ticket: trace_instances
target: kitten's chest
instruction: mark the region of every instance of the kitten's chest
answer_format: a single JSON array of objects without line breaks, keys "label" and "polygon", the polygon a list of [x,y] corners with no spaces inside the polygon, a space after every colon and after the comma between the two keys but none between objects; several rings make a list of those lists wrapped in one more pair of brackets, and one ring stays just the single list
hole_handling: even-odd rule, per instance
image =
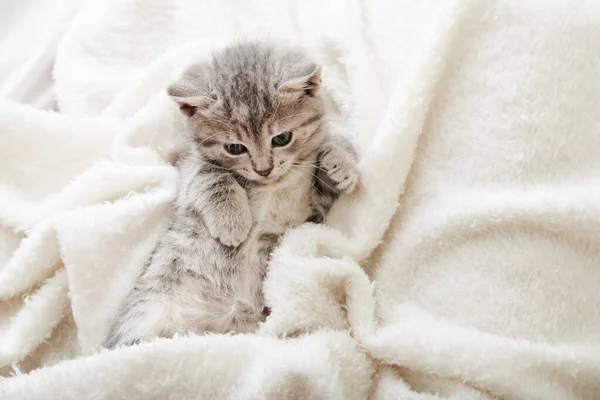
[{"label": "kitten's chest", "polygon": [[286,184],[283,186],[271,189],[261,189],[250,192],[249,197],[254,223],[254,230],[257,234],[264,233],[282,234],[288,229],[295,227],[303,223],[311,215],[310,199],[313,188],[310,171],[295,171]]}]

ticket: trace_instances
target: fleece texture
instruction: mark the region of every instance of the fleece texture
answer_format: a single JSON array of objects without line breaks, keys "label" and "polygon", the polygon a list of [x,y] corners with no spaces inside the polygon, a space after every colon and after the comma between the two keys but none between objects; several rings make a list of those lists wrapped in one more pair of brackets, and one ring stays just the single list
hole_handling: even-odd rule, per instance
[{"label": "fleece texture", "polygon": [[[16,103],[0,102],[0,347],[0,399],[293,399],[600,399],[600,78],[600,7],[595,1],[522,0],[370,0],[271,0],[251,3],[231,0],[110,0],[84,3],[59,48],[54,74],[61,113],[44,112]],[[307,224],[289,232],[273,255],[264,288],[271,315],[255,335],[187,335],[109,351],[98,349],[110,320],[163,230],[176,187],[177,171],[168,163],[180,135],[181,117],[164,90],[189,63],[208,58],[212,49],[247,37],[269,37],[302,45],[323,68],[323,89],[337,107],[339,127],[356,138],[361,151],[361,183],[356,192],[338,201],[324,226]]]}]

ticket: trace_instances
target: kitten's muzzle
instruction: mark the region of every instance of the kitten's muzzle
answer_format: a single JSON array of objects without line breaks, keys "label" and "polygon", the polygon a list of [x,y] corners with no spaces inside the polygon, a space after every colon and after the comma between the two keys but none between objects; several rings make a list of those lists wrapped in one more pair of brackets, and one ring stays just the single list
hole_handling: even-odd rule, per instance
[{"label": "kitten's muzzle", "polygon": [[272,166],[266,169],[262,170],[253,169],[259,175],[263,177],[267,177],[272,171],[274,167]]}]

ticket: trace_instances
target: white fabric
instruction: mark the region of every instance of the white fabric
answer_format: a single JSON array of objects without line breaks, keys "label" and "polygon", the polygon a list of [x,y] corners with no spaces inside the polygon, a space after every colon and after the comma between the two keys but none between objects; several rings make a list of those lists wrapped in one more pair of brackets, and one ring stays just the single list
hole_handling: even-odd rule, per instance
[{"label": "white fabric", "polygon": [[[73,24],[60,48],[54,77],[63,115],[42,112],[17,104],[0,105],[0,215],[1,230],[0,310],[5,317],[0,328],[0,364],[20,375],[0,381],[1,399],[295,398],[386,399],[476,399],[594,399],[600,392],[600,161],[599,79],[600,7],[593,1],[542,0],[434,1],[355,1],[277,0],[257,2],[178,0],[114,0],[89,3]],[[208,56],[210,49],[243,36],[270,36],[303,44],[323,66],[325,91],[338,103],[348,132],[355,135],[362,149],[362,183],[356,194],[339,200],[325,226],[306,225],[290,232],[274,255],[265,284],[265,295],[273,313],[256,335],[184,337],[96,353],[112,313],[153,246],[175,191],[176,171],[166,162],[177,138],[180,117],[163,90],[188,62]]]},{"label": "white fabric", "polygon": [[58,44],[67,24],[80,4],[81,0],[25,0],[23,1],[8,1],[0,2],[0,98],[8,99],[29,104],[42,109],[56,109],[56,101],[52,83],[52,70]]}]

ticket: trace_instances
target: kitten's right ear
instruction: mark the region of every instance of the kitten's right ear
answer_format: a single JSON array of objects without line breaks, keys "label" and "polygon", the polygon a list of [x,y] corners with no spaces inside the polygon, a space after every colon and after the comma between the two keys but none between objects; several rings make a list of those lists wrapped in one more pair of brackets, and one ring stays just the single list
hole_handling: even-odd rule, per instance
[{"label": "kitten's right ear", "polygon": [[196,66],[187,70],[178,81],[169,86],[167,90],[169,96],[178,104],[181,113],[188,117],[193,116],[198,110],[207,109],[216,102],[216,98],[208,94],[208,86]]},{"label": "kitten's right ear", "polygon": [[303,65],[298,66],[293,70],[285,82],[279,85],[278,89],[280,93],[290,94],[292,95],[305,94],[313,97],[319,89],[321,82],[321,68],[318,64],[312,63]]}]

